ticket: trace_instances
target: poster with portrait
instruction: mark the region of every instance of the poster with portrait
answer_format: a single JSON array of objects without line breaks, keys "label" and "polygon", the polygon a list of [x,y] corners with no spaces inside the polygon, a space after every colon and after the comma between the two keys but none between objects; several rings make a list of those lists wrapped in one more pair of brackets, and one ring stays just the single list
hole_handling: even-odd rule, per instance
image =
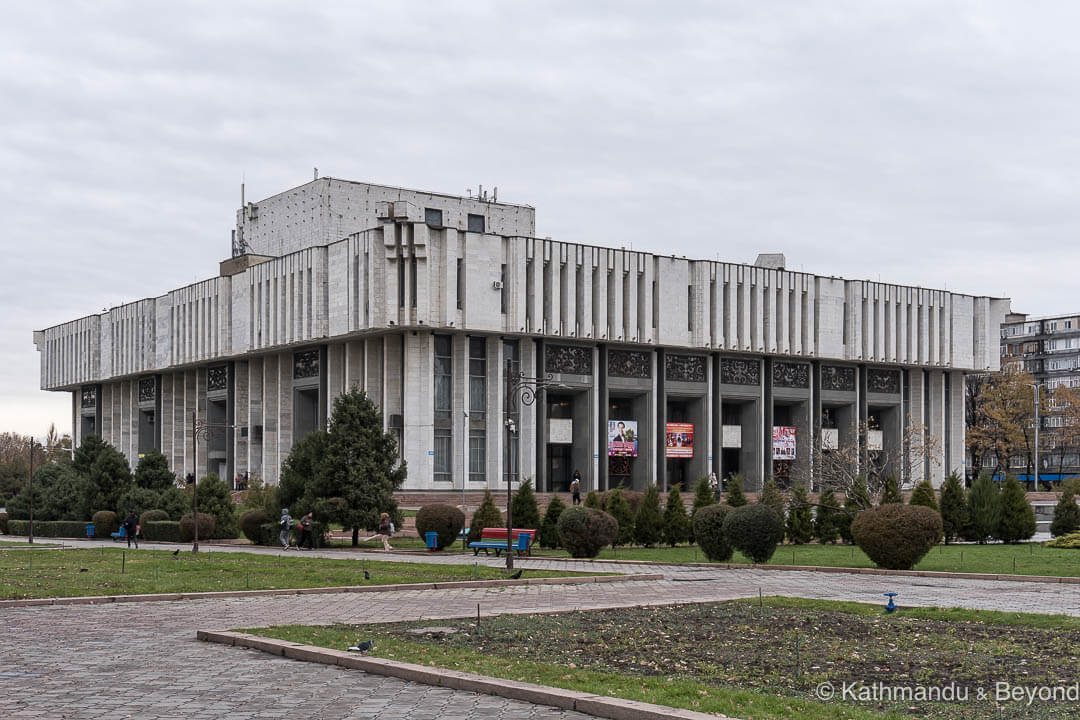
[{"label": "poster with portrait", "polygon": [[668,422],[665,427],[665,456],[669,458],[693,458],[694,433],[694,425],[690,423],[674,423]]},{"label": "poster with portrait", "polygon": [[616,457],[638,457],[638,425],[636,421],[628,420],[609,420],[608,427],[608,455]]},{"label": "poster with portrait", "polygon": [[796,457],[796,428],[787,426],[773,426],[773,460],[794,460]]}]

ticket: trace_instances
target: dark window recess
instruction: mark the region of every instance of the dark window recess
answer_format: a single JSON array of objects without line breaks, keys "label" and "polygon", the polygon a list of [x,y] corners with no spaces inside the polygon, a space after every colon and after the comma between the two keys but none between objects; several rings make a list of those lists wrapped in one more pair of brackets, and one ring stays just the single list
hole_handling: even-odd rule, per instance
[{"label": "dark window recess", "polygon": [[425,208],[425,223],[429,226],[439,228],[443,227],[443,212],[441,209]]},{"label": "dark window recess", "polygon": [[482,429],[474,429],[470,431],[469,442],[469,473],[468,478],[470,482],[483,482],[486,478],[486,432]]},{"label": "dark window recess", "polygon": [[263,425],[256,425],[252,427],[252,441],[256,443],[262,443],[263,439]]},{"label": "dark window recess", "polygon": [[452,437],[449,430],[436,428],[434,432],[434,480],[444,482],[452,482]]},{"label": "dark window recess", "polygon": [[507,293],[506,284],[507,272],[506,274],[507,264],[501,264],[500,291],[501,313],[505,314],[507,311]]},{"label": "dark window recess", "polygon": [[485,218],[483,215],[473,214],[468,214],[467,218],[468,226],[468,232],[483,233],[485,232]]},{"label": "dark window recess", "polygon": [[410,305],[413,309],[417,307],[417,258],[414,256],[410,258]]},{"label": "dark window recess", "polygon": [[464,284],[464,263],[463,259],[457,259],[456,274],[457,302],[456,306],[458,310],[463,309],[464,293],[465,289]]},{"label": "dark window recess", "polygon": [[469,407],[470,421],[480,421],[485,418],[486,408],[486,340],[482,338],[469,338]]},{"label": "dark window recess", "polygon": [[450,420],[452,408],[452,344],[450,336],[438,335],[434,339],[435,343],[434,358],[434,406],[435,420]]},{"label": "dark window recess", "polygon": [[404,257],[399,255],[397,259],[398,299],[399,307],[405,307],[405,270]]}]

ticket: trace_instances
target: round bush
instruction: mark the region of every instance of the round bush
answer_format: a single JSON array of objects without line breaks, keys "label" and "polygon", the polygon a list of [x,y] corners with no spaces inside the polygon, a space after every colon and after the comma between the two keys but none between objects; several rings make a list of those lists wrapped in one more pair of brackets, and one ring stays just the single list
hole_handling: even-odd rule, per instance
[{"label": "round bush", "polygon": [[[198,535],[201,540],[210,540],[216,526],[215,518],[211,515],[200,512],[198,516],[199,522]],[[194,534],[195,526],[194,519],[192,514],[187,514],[182,517],[180,521],[180,535],[183,542],[190,542],[194,540]]]},{"label": "round bush", "polygon": [[458,538],[459,534],[464,527],[465,517],[461,509],[447,504],[435,504],[422,507],[418,512],[415,519],[417,534],[422,539],[426,539],[425,534],[429,532],[436,532],[438,536],[436,542],[436,549],[440,550],[450,545]]},{"label": "round bush", "polygon": [[143,512],[139,518],[139,523],[140,527],[146,527],[147,524],[151,522],[166,521],[170,519],[169,515],[166,511],[159,509],[151,509]]},{"label": "round bush", "polygon": [[102,510],[93,514],[91,522],[95,527],[95,537],[108,539],[110,534],[119,530],[119,522],[115,512],[106,510]]},{"label": "round bush", "polygon": [[262,509],[254,509],[246,512],[241,516],[240,523],[241,531],[248,540],[255,544],[267,544],[263,531],[262,526],[270,521],[269,515]]},{"label": "round bush", "polygon": [[931,508],[923,506],[889,504],[858,513],[852,522],[851,531],[856,544],[877,566],[888,569],[908,570],[918,563],[942,537],[943,527],[941,515]]},{"label": "round bush", "polygon": [[706,557],[713,562],[726,562],[732,558],[733,549],[723,532],[724,519],[733,508],[725,504],[713,504],[704,507],[700,507],[693,517],[693,528],[694,536]]},{"label": "round bush", "polygon": [[766,562],[772,557],[777,545],[784,538],[784,523],[778,514],[770,507],[760,504],[751,504],[735,508],[728,512],[724,518],[722,527],[724,536],[730,545],[756,563]]},{"label": "round bush", "polygon": [[0,512],[0,534],[9,534],[9,528],[8,524],[9,520],[8,514],[5,512]]},{"label": "round bush", "polygon": [[591,558],[596,556],[603,547],[614,542],[618,534],[618,523],[611,515],[600,510],[578,506],[565,509],[558,519],[558,525],[560,545],[568,551],[575,558]]}]

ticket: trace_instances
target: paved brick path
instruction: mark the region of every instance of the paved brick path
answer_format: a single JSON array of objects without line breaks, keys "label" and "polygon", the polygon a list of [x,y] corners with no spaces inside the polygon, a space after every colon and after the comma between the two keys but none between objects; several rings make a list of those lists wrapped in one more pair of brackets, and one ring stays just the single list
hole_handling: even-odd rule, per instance
[{"label": "paved brick path", "polygon": [[[603,608],[639,604],[722,600],[765,593],[883,603],[882,591],[898,591],[900,605],[936,605],[1080,615],[1080,585],[737,569],[686,568],[527,559],[518,566],[666,573],[664,581],[426,591],[243,598],[191,601],[2,609],[0,620],[0,717],[290,717],[301,711],[312,717],[441,720],[463,718],[580,718],[584,716],[508,700],[428,687],[331,667],[310,665],[254,652],[196,642],[196,628],[224,629],[288,623],[375,622],[406,619],[474,616],[479,602],[483,613]],[[463,557],[366,553],[363,557],[403,561],[461,562]],[[485,561],[496,566],[503,562],[492,557]]]}]

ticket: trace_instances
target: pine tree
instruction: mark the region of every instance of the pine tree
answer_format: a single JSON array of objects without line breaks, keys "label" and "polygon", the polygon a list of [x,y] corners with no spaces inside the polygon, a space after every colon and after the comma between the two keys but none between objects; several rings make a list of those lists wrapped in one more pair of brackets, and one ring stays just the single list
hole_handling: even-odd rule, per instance
[{"label": "pine tree", "polygon": [[765,482],[757,502],[773,509],[781,520],[785,519],[785,501],[774,479],[770,477]]},{"label": "pine tree", "polygon": [[175,485],[175,478],[173,474],[169,469],[167,458],[155,448],[144,454],[139,460],[134,475],[135,484],[139,487],[159,491]]},{"label": "pine tree", "polygon": [[786,532],[789,541],[794,544],[806,544],[813,538],[813,521],[807,491],[802,485],[797,485],[791,494],[786,521]]},{"label": "pine tree", "polygon": [[838,502],[834,492],[829,486],[820,494],[819,501],[814,521],[814,536],[821,543],[835,543],[839,536],[836,520],[838,515],[844,513],[839,508]]},{"label": "pine tree", "polygon": [[118,500],[132,485],[130,468],[124,455],[110,445],[105,445],[94,459],[90,467],[88,477],[95,490],[91,510],[112,510],[118,513],[126,513],[126,509],[118,508]]},{"label": "pine tree", "polygon": [[900,492],[897,480],[894,476],[888,476],[883,486],[880,498],[879,505],[894,504],[903,504],[903,498]]},{"label": "pine tree", "polygon": [[83,439],[81,443],[74,453],[72,463],[74,470],[79,474],[85,477],[89,477],[91,466],[98,456],[108,446],[98,435],[89,435]]},{"label": "pine tree", "polygon": [[661,541],[663,529],[663,517],[660,507],[659,492],[656,484],[649,484],[635,519],[634,528],[634,538],[637,543],[645,547],[652,547]]},{"label": "pine tree", "polygon": [[587,494],[583,504],[586,507],[599,510],[603,510],[603,503],[599,493],[594,490],[590,490]]},{"label": "pine tree", "polygon": [[988,473],[982,473],[976,480],[968,494],[968,524],[964,534],[967,539],[983,544],[997,532],[1000,515],[1000,491]]},{"label": "pine tree", "polygon": [[939,506],[936,498],[934,489],[929,480],[924,479],[915,486],[909,501],[909,505],[915,505],[929,507],[935,510],[939,510]]},{"label": "pine tree", "polygon": [[747,504],[748,502],[743,492],[743,480],[741,474],[736,474],[728,480],[727,489],[726,504],[733,508],[742,506]]},{"label": "pine tree", "polygon": [[239,536],[239,528],[230,488],[217,474],[211,473],[198,481],[198,509],[200,514],[207,514],[213,516],[215,520],[215,525],[213,537],[230,539]]},{"label": "pine tree", "polygon": [[681,495],[681,484],[676,483],[670,490],[668,496],[664,514],[664,524],[663,531],[664,541],[673,546],[683,542],[687,542],[690,538],[691,532],[690,518],[687,514]]},{"label": "pine tree", "polygon": [[633,541],[634,533],[634,514],[620,488],[610,491],[607,500],[607,511],[619,524],[614,546],[628,545]]},{"label": "pine tree", "polygon": [[[690,516],[691,522],[691,534],[693,526],[693,519],[699,509],[717,503],[708,478],[703,476],[699,479],[695,489],[695,495]],[[696,541],[696,537],[691,539]]]},{"label": "pine tree", "polygon": [[[557,494],[553,494],[551,499],[547,507],[539,532],[538,541],[543,548],[556,549],[559,545],[558,518],[566,507],[565,503],[559,498]],[[486,491],[486,496],[491,494]]]},{"label": "pine tree", "polygon": [[833,520],[841,538],[847,543],[852,543],[853,539],[850,529],[851,524],[856,514],[863,510],[871,508],[873,504],[864,477],[858,476],[852,486],[846,494],[842,512],[838,513]]},{"label": "pine tree", "polygon": [[[471,520],[468,538],[469,542],[480,541],[484,528],[497,528],[504,527],[504,522],[502,514],[496,505],[490,489],[485,489],[483,500],[473,515]],[[544,544],[541,537],[541,544],[545,547],[555,547]]]},{"label": "pine tree", "polygon": [[994,534],[1005,543],[1012,543],[1031,538],[1036,533],[1036,523],[1033,508],[1026,498],[1026,494],[1023,488],[1015,477],[1009,476],[1000,494],[1000,510],[998,518],[997,529]]},{"label": "pine tree", "polygon": [[512,521],[515,528],[526,529],[538,529],[540,525],[540,517],[535,495],[533,491],[531,480],[527,479],[522,481],[517,492],[513,493],[512,504]]},{"label": "pine tree", "polygon": [[947,478],[942,488],[940,502],[940,512],[942,516],[944,537],[946,543],[963,536],[969,521],[967,496],[963,483],[957,473],[951,473]]},{"label": "pine tree", "polygon": [[1063,491],[1055,508],[1050,530],[1052,536],[1057,537],[1080,530],[1080,508],[1075,501],[1075,486],[1071,481],[1064,484]]}]

